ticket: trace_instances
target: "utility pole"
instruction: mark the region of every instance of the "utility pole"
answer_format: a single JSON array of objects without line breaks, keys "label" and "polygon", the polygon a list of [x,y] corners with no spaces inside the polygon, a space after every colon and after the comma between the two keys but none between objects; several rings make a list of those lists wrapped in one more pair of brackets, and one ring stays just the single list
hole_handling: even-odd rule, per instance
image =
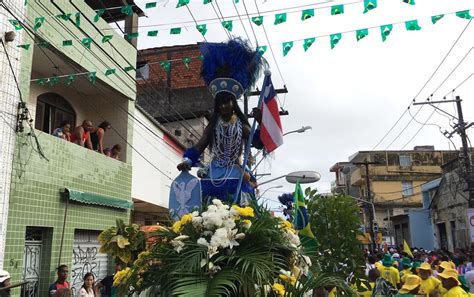
[{"label": "utility pole", "polygon": [[[367,197],[367,201],[371,204],[373,205],[373,203],[370,186],[370,184],[369,165],[373,165],[380,164],[377,162],[370,162],[367,160],[363,161],[365,162],[354,162],[351,164],[357,165],[361,165],[365,166],[366,176]],[[374,213],[370,211],[369,212],[370,230],[370,234],[371,238],[372,248],[374,251],[376,248],[376,240],[374,228]]]},{"label": "utility pole", "polygon": [[[258,88],[256,89],[258,90],[247,93],[244,94],[244,114],[248,117],[250,118],[254,116],[250,114],[249,115],[248,104],[248,98],[254,96],[260,96],[261,92]],[[275,89],[275,92],[278,94],[284,94],[289,93],[285,85],[284,88],[280,89]],[[286,110],[281,109],[280,114],[281,115],[289,115],[288,111]]]},{"label": "utility pole", "polygon": [[[456,96],[455,100],[431,101],[426,102],[414,103],[414,105],[420,105],[427,104],[459,121],[453,128],[455,129],[451,132],[446,131],[442,133],[448,138],[451,138],[455,133],[459,134],[462,142],[462,151],[460,157],[463,161],[461,165],[463,166],[465,171],[464,178],[468,187],[469,196],[468,205],[469,208],[474,208],[474,174],[470,157],[469,150],[468,140],[466,132],[467,129],[474,125],[474,123],[469,123],[469,124],[464,121],[463,113],[460,96]],[[455,102],[457,110],[458,117],[454,116],[435,106],[432,104],[439,103],[447,103],[450,102]]]}]

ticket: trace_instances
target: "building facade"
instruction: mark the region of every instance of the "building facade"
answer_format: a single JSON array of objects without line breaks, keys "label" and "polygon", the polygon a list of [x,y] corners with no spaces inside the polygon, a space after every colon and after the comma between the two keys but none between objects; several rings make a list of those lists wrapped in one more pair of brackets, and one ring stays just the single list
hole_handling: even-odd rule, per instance
[{"label": "building facade", "polygon": [[[450,160],[457,157],[457,152],[434,150],[434,147],[415,147],[415,150],[397,151],[359,151],[349,158],[348,166],[333,166],[331,171],[336,173],[336,183],[341,190],[348,191],[357,198],[368,199],[365,166],[353,164],[366,161],[378,163],[369,166],[369,174],[371,198],[375,208],[375,220],[376,226],[382,233],[385,238],[395,240],[389,243],[399,245],[405,237],[410,242],[410,228],[408,223],[402,220],[408,215],[410,209],[421,207],[423,202],[421,187],[424,183],[440,177],[442,173],[441,165]],[[344,176],[344,182],[340,182],[340,175]],[[366,221],[366,226],[370,226],[370,223]],[[349,168],[347,169],[343,172],[345,167]]]},{"label": "building facade", "polygon": [[[114,225],[117,218],[128,222],[133,205],[131,196],[132,178],[133,115],[135,111],[136,85],[134,71],[126,72],[124,68],[136,65],[136,49],[120,35],[119,36],[103,18],[94,21],[97,12],[85,1],[28,1],[28,5],[12,6],[20,1],[5,1],[6,6],[11,8],[10,12],[0,9],[2,27],[11,26],[7,20],[25,20],[23,29],[19,30],[15,39],[5,50],[15,60],[13,75],[20,82],[21,98],[18,94],[14,80],[9,78],[6,85],[2,84],[2,101],[7,91],[15,107],[4,109],[12,112],[14,121],[9,132],[12,136],[11,165],[11,184],[5,175],[7,168],[2,172],[2,184],[10,184],[8,196],[8,212],[5,237],[0,256],[4,269],[11,273],[13,284],[25,279],[29,284],[12,290],[12,296],[47,296],[49,284],[55,280],[58,264],[69,265],[69,278],[75,294],[83,282],[82,277],[87,272],[93,272],[98,280],[109,274],[112,264],[107,255],[99,253],[98,235],[100,231]],[[112,123],[112,130],[106,132],[104,144],[107,148],[119,143],[123,150],[118,161],[50,134],[65,120],[74,128],[89,120],[96,126],[106,120]],[[6,53],[2,53],[2,73],[9,73],[4,62]],[[105,34],[113,36],[108,42],[101,42]],[[2,215],[6,213],[4,190]],[[105,75],[109,69],[116,69],[113,75]],[[83,43],[91,37],[89,48]],[[45,20],[38,26],[38,17]]]}]

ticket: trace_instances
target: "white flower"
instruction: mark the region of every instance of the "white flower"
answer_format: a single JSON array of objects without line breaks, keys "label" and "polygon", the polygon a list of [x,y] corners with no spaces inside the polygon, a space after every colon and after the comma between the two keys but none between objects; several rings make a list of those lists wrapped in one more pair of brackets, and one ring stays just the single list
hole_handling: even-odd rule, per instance
[{"label": "white flower", "polygon": [[181,236],[177,236],[174,240],[179,241],[185,240],[189,238],[189,236],[185,235],[179,235]]},{"label": "white flower", "polygon": [[217,247],[209,246],[208,247],[208,255],[209,259],[213,257],[214,255],[218,254],[218,250]]},{"label": "white flower", "polygon": [[235,239],[237,240],[242,239],[246,236],[245,235],[244,233],[239,233],[235,235]]},{"label": "white flower", "polygon": [[212,202],[214,205],[219,206],[223,205],[222,201],[219,199],[213,199]]},{"label": "white flower", "polygon": [[174,249],[177,253],[181,253],[179,252],[184,248],[185,244],[184,242],[177,240],[171,240],[170,242],[172,245]]},{"label": "white flower", "polygon": [[208,248],[209,244],[206,239],[201,237],[201,239],[200,237],[197,241],[197,243],[201,245],[206,246],[207,246]]},{"label": "white flower", "polygon": [[223,227],[225,227],[229,229],[233,229],[236,225],[235,221],[232,219],[227,219],[223,221]]}]

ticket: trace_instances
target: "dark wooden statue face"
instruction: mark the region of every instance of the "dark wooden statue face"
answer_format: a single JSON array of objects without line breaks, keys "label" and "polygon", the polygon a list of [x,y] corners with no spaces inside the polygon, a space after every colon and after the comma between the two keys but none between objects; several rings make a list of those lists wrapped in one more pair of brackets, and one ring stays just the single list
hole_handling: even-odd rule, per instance
[{"label": "dark wooden statue face", "polygon": [[220,115],[224,121],[229,121],[231,118],[234,112],[234,110],[233,95],[223,92],[219,93],[216,97],[216,104],[217,110]]}]

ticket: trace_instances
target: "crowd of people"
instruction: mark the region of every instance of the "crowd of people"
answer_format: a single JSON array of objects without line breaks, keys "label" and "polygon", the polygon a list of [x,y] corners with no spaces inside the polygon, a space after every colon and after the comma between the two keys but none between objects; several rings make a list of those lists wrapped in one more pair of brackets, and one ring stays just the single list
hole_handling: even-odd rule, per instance
[{"label": "crowd of people", "polygon": [[423,249],[413,249],[413,253],[403,252],[403,248],[399,250],[392,248],[388,251],[384,252],[377,251],[373,252],[366,251],[365,255],[366,261],[366,272],[367,282],[362,284],[362,289],[358,288],[359,296],[402,296],[451,297],[474,296],[474,255],[467,251],[458,249],[453,253],[442,251],[427,251]]},{"label": "crowd of people", "polygon": [[119,144],[115,144],[113,147],[109,148],[104,147],[104,137],[106,132],[112,128],[111,124],[107,121],[104,121],[95,128],[90,120],[84,120],[82,124],[71,131],[71,126],[69,122],[63,121],[60,126],[53,131],[52,135],[95,151],[97,152],[118,160],[122,149]]}]

